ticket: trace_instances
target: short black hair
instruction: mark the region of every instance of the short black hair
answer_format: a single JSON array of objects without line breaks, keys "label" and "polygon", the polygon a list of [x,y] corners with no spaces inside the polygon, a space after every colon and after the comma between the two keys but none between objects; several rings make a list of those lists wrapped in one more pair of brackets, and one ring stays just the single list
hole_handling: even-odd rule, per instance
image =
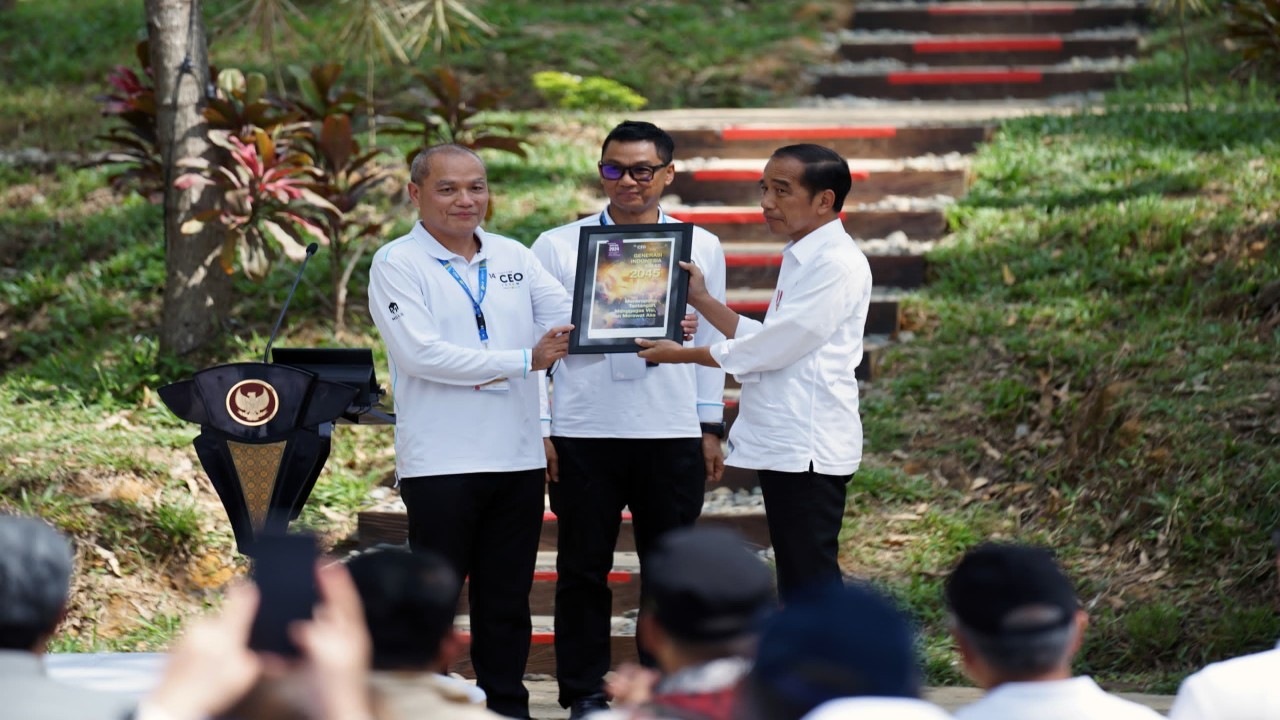
[{"label": "short black hair", "polygon": [[65,608],[69,594],[74,561],[71,547],[67,538],[41,519],[0,514],[0,649],[31,651],[42,638],[54,632]]},{"label": "short black hair", "polygon": [[378,549],[358,555],[346,563],[360,596],[373,647],[373,668],[378,670],[423,669],[437,660],[442,640],[453,626],[460,585],[457,574],[443,558],[432,553],[410,552],[398,549]]},{"label": "short black hair", "polygon": [[837,213],[841,211],[852,184],[850,171],[847,161],[832,149],[814,144],[796,144],[779,148],[773,152],[773,157],[788,157],[800,161],[805,167],[799,182],[811,195],[816,195],[826,190],[832,190],[835,197],[832,209]]},{"label": "short black hair", "polygon": [[1067,661],[1073,639],[1078,631],[1078,625],[1074,617],[1067,625],[1018,634],[990,635],[973,630],[959,620],[955,621],[955,630],[972,645],[974,652],[998,673],[1002,681],[1014,682],[1027,680],[1045,675]]},{"label": "short black hair", "polygon": [[606,137],[601,147],[602,156],[611,142],[652,142],[662,163],[671,163],[674,156],[675,142],[670,134],[653,124],[645,121],[624,121],[612,129]]}]

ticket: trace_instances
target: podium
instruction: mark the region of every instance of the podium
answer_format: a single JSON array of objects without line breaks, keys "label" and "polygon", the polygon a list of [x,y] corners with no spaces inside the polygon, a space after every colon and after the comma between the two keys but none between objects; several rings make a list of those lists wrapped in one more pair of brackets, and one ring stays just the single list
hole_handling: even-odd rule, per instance
[{"label": "podium", "polygon": [[334,424],[394,424],[394,417],[377,409],[384,391],[378,388],[370,350],[280,348],[275,351],[272,363],[245,362],[220,365],[196,372],[191,378],[160,387],[157,394],[176,416],[201,427],[192,444],[225,509],[240,552],[251,556],[255,538],[264,533],[283,533],[300,514],[329,455]]}]

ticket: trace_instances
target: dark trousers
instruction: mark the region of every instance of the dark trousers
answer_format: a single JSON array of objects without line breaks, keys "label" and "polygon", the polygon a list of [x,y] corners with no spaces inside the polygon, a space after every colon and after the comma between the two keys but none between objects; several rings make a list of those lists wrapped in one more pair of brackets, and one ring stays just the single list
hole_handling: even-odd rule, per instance
[{"label": "dark trousers", "polygon": [[841,528],[846,498],[846,488],[851,476],[819,474],[811,470],[803,472],[758,471],[766,512],[767,523],[775,556],[779,595],[783,602],[805,588],[827,583],[840,582],[842,578],[838,563],[838,536]]},{"label": "dark trousers", "polygon": [[657,439],[552,438],[559,457],[559,482],[549,484],[550,506],[557,517],[558,529],[555,645],[560,704],[565,707],[586,696],[603,692],[603,677],[610,667],[612,594],[607,581],[620,528],[622,509],[629,506],[641,567],[641,597],[645,597],[643,562],[659,537],[668,530],[693,524],[702,510],[705,486],[705,471],[700,438]]},{"label": "dark trousers", "polygon": [[448,560],[461,578],[470,577],[471,657],[479,687],[487,693],[489,709],[508,717],[528,718],[528,691],[522,683],[532,636],[529,601],[544,510],[544,469],[526,471],[448,475],[402,479],[401,492],[408,514],[410,547],[415,551],[433,551]]}]

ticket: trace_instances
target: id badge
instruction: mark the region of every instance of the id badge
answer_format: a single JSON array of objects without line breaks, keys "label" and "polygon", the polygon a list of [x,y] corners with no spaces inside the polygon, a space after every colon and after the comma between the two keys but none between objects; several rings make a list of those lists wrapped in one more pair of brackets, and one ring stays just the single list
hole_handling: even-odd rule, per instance
[{"label": "id badge", "polygon": [[483,392],[507,392],[511,389],[509,379],[501,378],[484,384],[474,386],[475,390]]}]

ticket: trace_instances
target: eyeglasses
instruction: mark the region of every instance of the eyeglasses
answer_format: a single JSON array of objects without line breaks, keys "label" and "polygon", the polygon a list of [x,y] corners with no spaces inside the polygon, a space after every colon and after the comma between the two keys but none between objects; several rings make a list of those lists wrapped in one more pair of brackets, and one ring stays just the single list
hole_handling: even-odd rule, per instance
[{"label": "eyeglasses", "polygon": [[647,183],[653,180],[655,172],[667,166],[671,163],[663,163],[656,165],[638,165],[626,167],[611,163],[598,162],[598,167],[601,178],[611,181],[621,180],[626,175],[630,175],[633,180],[639,183]]}]

